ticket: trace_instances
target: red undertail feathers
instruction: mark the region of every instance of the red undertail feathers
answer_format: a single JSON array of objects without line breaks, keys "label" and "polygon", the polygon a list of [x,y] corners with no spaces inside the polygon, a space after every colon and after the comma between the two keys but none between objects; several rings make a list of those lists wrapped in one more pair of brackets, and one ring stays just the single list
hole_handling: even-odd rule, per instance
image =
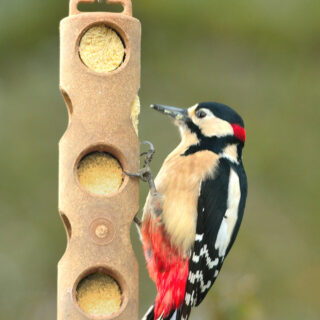
[{"label": "red undertail feathers", "polygon": [[182,304],[184,300],[186,283],[188,275],[189,263],[189,259],[181,255],[177,249],[172,246],[162,224],[156,219],[149,218],[143,225],[142,228],[143,248],[147,263],[147,267],[151,278],[156,284],[157,290],[157,294],[154,311],[155,319],[158,319],[161,315],[165,318],[174,310],[178,309]]}]

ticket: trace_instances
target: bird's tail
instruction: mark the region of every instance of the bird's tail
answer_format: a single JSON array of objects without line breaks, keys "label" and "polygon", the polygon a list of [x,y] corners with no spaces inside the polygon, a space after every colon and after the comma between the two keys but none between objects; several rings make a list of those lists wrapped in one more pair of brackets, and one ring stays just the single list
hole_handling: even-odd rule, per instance
[{"label": "bird's tail", "polygon": [[154,317],[154,305],[152,305],[148,310],[142,319],[143,320],[181,320],[184,318],[181,318],[181,310],[174,310],[168,317],[164,318],[161,316],[160,318],[156,319]]},{"label": "bird's tail", "polygon": [[154,320],[154,305],[152,305],[148,310],[144,316],[141,320]]}]

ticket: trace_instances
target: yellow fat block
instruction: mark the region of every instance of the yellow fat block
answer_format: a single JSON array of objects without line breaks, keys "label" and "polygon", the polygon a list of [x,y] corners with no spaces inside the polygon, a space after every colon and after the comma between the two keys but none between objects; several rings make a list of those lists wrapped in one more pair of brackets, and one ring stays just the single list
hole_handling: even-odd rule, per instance
[{"label": "yellow fat block", "polygon": [[103,273],[100,272],[90,275],[82,280],[79,284],[77,288],[77,300],[79,305],[82,310],[89,314],[101,315],[105,315],[110,314],[117,312],[120,308],[121,304],[121,292],[119,286],[115,280],[111,277]]},{"label": "yellow fat block", "polygon": [[133,124],[133,126],[137,135],[138,135],[138,126],[139,122],[140,106],[140,100],[138,95],[137,94],[133,102],[131,112],[131,120]]},{"label": "yellow fat block", "polygon": [[109,154],[105,152],[93,152],[82,159],[79,164],[77,171],[79,182],[83,186],[89,191],[95,194],[103,195],[107,195],[118,190],[122,184],[123,178],[122,169],[118,160]]},{"label": "yellow fat block", "polygon": [[[109,72],[118,68],[123,62],[125,55],[125,50],[124,45],[121,39],[115,31],[105,25],[98,25],[93,27],[92,27],[85,33],[80,42],[79,53],[82,60],[89,68],[97,72]],[[140,101],[137,95],[132,103],[131,118],[136,133],[138,136],[138,118],[140,111]]]},{"label": "yellow fat block", "polygon": [[122,64],[125,54],[125,49],[122,40],[114,30],[104,25],[98,25],[90,28],[83,36],[80,42],[79,53],[82,60],[89,68],[97,72],[109,72],[118,68]]}]

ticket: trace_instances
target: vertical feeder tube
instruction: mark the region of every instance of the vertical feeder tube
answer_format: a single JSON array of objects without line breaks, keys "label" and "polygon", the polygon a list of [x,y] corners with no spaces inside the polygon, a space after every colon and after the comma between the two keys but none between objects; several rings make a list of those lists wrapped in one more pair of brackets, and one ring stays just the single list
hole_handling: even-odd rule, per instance
[{"label": "vertical feeder tube", "polygon": [[[74,320],[103,319],[138,320],[138,265],[131,245],[130,234],[131,223],[139,208],[139,179],[129,179],[122,171],[136,172],[139,168],[139,143],[136,131],[138,109],[139,105],[137,95],[140,84],[140,47],[141,29],[140,22],[132,17],[131,0],[109,0],[109,2],[120,3],[124,9],[122,13],[104,12],[78,12],[78,0],[71,0],[69,16],[63,19],[60,24],[60,89],[67,105],[69,120],[68,126],[59,143],[59,212],[66,229],[68,241],[66,250],[58,265],[58,320]],[[84,2],[94,2],[94,0],[85,0]]]}]

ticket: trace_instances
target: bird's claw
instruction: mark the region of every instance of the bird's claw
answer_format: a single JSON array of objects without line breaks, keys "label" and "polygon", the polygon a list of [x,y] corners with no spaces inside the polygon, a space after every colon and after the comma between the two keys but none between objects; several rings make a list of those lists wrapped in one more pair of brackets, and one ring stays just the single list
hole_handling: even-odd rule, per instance
[{"label": "bird's claw", "polygon": [[144,167],[137,172],[138,173],[133,173],[125,171],[123,172],[128,176],[133,177],[137,177],[141,179],[142,181],[147,182],[148,182],[151,177],[152,177],[151,170],[149,167]]},{"label": "bird's claw", "polygon": [[149,146],[149,150],[141,153],[140,156],[146,156],[145,159],[144,164],[144,168],[147,165],[149,165],[155,152],[155,150],[153,145],[150,141],[144,140],[146,141],[142,141],[141,144],[147,144]]},{"label": "bird's claw", "polygon": [[150,163],[155,152],[155,151],[154,147],[152,143],[148,141],[142,141],[141,144],[146,144],[149,146],[149,150],[141,153],[140,156],[145,156],[144,163],[143,167],[136,173],[132,173],[125,171],[123,172],[127,175],[131,177],[137,177],[141,179],[142,181],[150,183],[149,184],[150,192],[154,194],[155,193],[157,193],[154,182],[150,166]]}]

